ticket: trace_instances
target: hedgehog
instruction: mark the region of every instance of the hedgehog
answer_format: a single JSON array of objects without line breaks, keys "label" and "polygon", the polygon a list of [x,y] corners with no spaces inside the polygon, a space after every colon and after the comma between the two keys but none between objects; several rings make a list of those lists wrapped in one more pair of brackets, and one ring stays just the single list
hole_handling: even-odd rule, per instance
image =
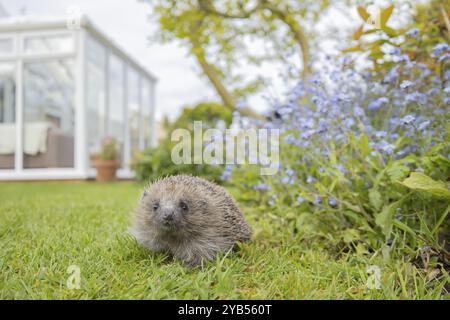
[{"label": "hedgehog", "polygon": [[216,184],[201,178],[187,175],[178,175],[162,178],[147,186],[142,193],[135,211],[135,222],[132,230],[132,234],[140,245],[154,252],[166,252],[176,258],[181,260],[190,267],[198,267],[203,263],[214,259],[218,253],[227,251],[235,247],[236,243],[249,241],[252,233],[251,229],[234,199],[225,189]]}]

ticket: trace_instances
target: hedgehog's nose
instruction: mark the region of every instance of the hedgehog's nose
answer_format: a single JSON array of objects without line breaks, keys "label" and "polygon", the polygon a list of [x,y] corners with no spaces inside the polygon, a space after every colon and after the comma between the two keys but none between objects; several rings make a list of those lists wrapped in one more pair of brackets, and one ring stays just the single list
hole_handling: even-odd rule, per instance
[{"label": "hedgehog's nose", "polygon": [[174,215],[174,213],[172,212],[167,212],[169,213],[165,213],[163,217],[163,219],[165,222],[169,222],[173,221]]}]

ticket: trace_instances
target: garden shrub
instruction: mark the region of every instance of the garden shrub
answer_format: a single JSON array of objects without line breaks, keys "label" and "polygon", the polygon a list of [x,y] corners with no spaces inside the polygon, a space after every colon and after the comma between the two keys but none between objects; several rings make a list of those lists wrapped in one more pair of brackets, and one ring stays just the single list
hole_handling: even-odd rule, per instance
[{"label": "garden shrub", "polygon": [[185,174],[199,176],[206,178],[213,181],[220,182],[220,176],[222,175],[223,167],[200,164],[184,164],[174,165],[171,158],[172,144],[168,142],[166,142],[155,148],[148,148],[141,153],[137,155],[132,164],[132,170],[135,172],[137,180],[146,182],[154,180],[161,177],[180,174]]},{"label": "garden shrub", "polygon": [[222,175],[223,167],[218,165],[213,166],[204,164],[188,164],[174,165],[171,159],[171,152],[174,145],[170,140],[171,131],[180,128],[186,129],[193,132],[193,125],[194,121],[202,121],[203,128],[208,128],[215,127],[219,121],[223,121],[223,127],[229,126],[232,119],[232,112],[228,109],[217,103],[202,102],[191,108],[184,108],[181,114],[173,123],[169,123],[166,128],[168,135],[156,148],[148,148],[136,156],[132,164],[132,168],[135,172],[138,180],[143,181],[153,180],[163,176],[167,176],[179,174],[189,174],[203,177],[216,182],[221,182],[220,176]]}]

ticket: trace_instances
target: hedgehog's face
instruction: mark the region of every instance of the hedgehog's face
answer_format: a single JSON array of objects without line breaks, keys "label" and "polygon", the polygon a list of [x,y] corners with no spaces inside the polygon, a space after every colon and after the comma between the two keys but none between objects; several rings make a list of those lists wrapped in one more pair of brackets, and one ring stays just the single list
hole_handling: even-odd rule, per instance
[{"label": "hedgehog's face", "polygon": [[203,215],[204,209],[204,203],[196,199],[190,199],[189,197],[170,192],[161,194],[151,194],[148,192],[144,192],[141,200],[144,204],[145,212],[150,217],[149,221],[160,230],[171,233],[185,230],[187,226],[192,224],[199,216]]}]

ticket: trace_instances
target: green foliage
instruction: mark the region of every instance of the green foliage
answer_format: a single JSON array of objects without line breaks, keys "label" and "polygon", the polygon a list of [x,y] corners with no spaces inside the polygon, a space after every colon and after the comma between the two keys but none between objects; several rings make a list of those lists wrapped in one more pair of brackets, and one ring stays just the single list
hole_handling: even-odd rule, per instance
[{"label": "green foliage", "polygon": [[[450,177],[450,164],[442,161],[439,167],[430,167],[425,165],[442,152],[440,149],[450,151],[444,142],[423,157],[411,155],[401,161],[391,159],[387,163],[380,159],[364,156],[366,146],[355,141],[350,144],[336,148],[329,157],[316,155],[313,162],[303,163],[298,161],[299,153],[282,144],[282,163],[286,163],[292,169],[301,174],[299,179],[294,185],[288,185],[281,182],[279,177],[286,173],[280,172],[277,176],[261,179],[256,170],[246,167],[237,168],[229,183],[240,187],[239,200],[250,205],[259,205],[264,207],[263,211],[282,217],[288,220],[293,231],[301,234],[304,239],[327,239],[331,248],[360,250],[375,252],[389,243],[392,251],[412,254],[418,247],[427,245],[443,249],[443,243],[439,241],[440,236],[450,231],[450,223],[445,212],[450,203],[448,185],[441,181],[436,181],[428,176],[443,178]],[[345,159],[345,174],[337,170],[335,160]],[[262,183],[270,185],[270,190],[255,190],[251,187]],[[412,171],[416,168],[426,168],[427,175]],[[310,174],[318,179],[311,183],[304,183]],[[330,199],[336,199],[337,205],[330,205]],[[321,203],[314,203],[317,195],[321,198]],[[297,202],[298,196],[305,200],[301,203]]]},{"label": "green foliage", "polygon": [[444,182],[440,181],[436,181],[424,174],[419,172],[413,172],[410,176],[401,183],[410,189],[415,190],[420,192],[424,192],[429,193],[438,197],[442,197],[450,199],[450,192],[448,188]]},{"label": "green foliage", "polygon": [[[446,17],[443,12],[449,13],[450,8],[449,3],[444,3],[438,0],[434,0],[427,3],[417,5],[416,12],[410,25],[409,28],[402,28],[394,29],[388,25],[389,20],[394,10],[394,5],[382,8],[376,17],[371,17],[364,6],[358,6],[357,10],[362,22],[352,36],[354,44],[350,47],[343,50],[344,53],[353,52],[366,52],[373,63],[375,70],[382,71],[390,67],[394,64],[390,59],[386,59],[390,52],[386,48],[401,47],[403,52],[415,61],[423,63],[433,70],[437,69],[441,66],[436,64],[436,59],[430,59],[430,54],[434,46],[439,43],[447,42],[450,37],[450,31],[445,23]],[[417,35],[412,36],[405,32],[409,29],[417,29]],[[404,36],[403,40],[399,40],[402,35]]]},{"label": "green foliage", "polygon": [[192,132],[193,128],[194,121],[202,121],[203,125],[207,128],[212,128],[216,126],[219,121],[223,121],[225,126],[228,127],[231,123],[233,117],[232,112],[221,104],[212,102],[202,102],[192,107],[187,107],[183,108],[181,114],[174,122],[167,125],[166,129],[170,137],[171,132],[176,129],[181,128],[187,129]]},{"label": "green foliage", "polygon": [[135,171],[138,180],[143,181],[152,180],[162,176],[181,174],[188,174],[202,176],[213,181],[220,182],[220,177],[224,166],[215,166],[203,164],[193,164],[193,159],[191,159],[192,164],[183,164],[175,165],[171,158],[172,147],[176,144],[171,141],[171,134],[174,129],[188,129],[193,135],[193,127],[194,121],[201,121],[204,128],[210,128],[215,127],[219,121],[223,121],[225,126],[230,126],[232,119],[232,112],[228,109],[217,103],[204,102],[192,107],[187,107],[183,109],[181,115],[172,123],[167,123],[165,129],[168,134],[165,140],[161,142],[159,146],[155,148],[149,148],[136,156],[132,163],[132,170]]},{"label": "green foliage", "polygon": [[119,148],[118,143],[116,139],[112,137],[106,137],[102,142],[101,148],[99,153],[95,156],[102,160],[117,160],[119,157]]},{"label": "green foliage", "polygon": [[220,178],[223,168],[220,166],[214,166],[202,164],[181,164],[175,165],[171,158],[171,152],[173,144],[167,141],[154,148],[149,148],[137,155],[132,164],[132,170],[136,173],[136,178],[140,181],[151,181],[161,177],[180,174],[186,174],[205,177],[206,178],[213,181],[220,182]]}]

